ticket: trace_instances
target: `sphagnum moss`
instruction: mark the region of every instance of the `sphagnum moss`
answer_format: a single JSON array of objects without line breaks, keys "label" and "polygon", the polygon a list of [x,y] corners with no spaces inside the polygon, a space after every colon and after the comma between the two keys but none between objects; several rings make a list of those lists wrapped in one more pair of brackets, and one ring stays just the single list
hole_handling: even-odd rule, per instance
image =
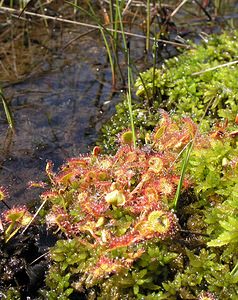
[{"label": "sphagnum moss", "polygon": [[[238,110],[238,66],[237,62],[238,54],[238,34],[235,30],[221,35],[216,35],[209,37],[207,41],[203,41],[200,45],[192,45],[193,49],[187,51],[176,57],[166,60],[161,68],[155,70],[152,68],[140,74],[135,84],[136,92],[139,99],[134,100],[132,104],[132,109],[134,117],[135,129],[143,140],[147,131],[151,131],[157,123],[159,115],[158,108],[162,108],[171,112],[175,112],[177,116],[190,116],[195,122],[200,124],[200,128],[205,131],[209,129],[211,125],[215,123],[217,119],[227,119],[233,122]],[[129,121],[128,108],[125,100],[116,106],[116,113],[108,123],[103,126],[102,130],[101,143],[106,151],[112,151],[117,142],[117,134],[126,127],[130,126]]]}]

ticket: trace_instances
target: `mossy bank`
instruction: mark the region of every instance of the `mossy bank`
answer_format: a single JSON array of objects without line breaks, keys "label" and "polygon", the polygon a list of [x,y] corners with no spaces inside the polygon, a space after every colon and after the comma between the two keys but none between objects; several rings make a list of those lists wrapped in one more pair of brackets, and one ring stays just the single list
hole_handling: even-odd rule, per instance
[{"label": "mossy bank", "polygon": [[[161,67],[156,69],[152,68],[140,74],[135,84],[137,99],[134,99],[133,106],[134,123],[139,136],[143,139],[147,130],[151,131],[158,121],[159,117],[159,113],[158,109],[162,108],[171,113],[181,116],[189,115],[196,123],[199,123],[202,130],[208,130],[211,124],[216,123],[218,119],[227,119],[233,122],[238,110],[238,66],[237,62],[238,58],[238,31],[232,31],[219,35],[204,37],[199,45],[191,44],[191,50],[186,51],[176,57],[166,60]],[[117,105],[116,113],[112,118],[102,129],[101,143],[106,150],[111,151],[118,140],[117,134],[126,127],[130,127],[129,115],[126,101]]]}]

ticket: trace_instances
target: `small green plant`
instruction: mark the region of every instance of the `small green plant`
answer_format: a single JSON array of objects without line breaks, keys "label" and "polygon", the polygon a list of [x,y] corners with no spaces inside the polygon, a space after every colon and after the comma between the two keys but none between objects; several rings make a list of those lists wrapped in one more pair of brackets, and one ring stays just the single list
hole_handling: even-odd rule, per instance
[{"label": "small green plant", "polygon": [[[235,79],[238,73],[237,60],[237,51],[238,47],[237,36],[237,32],[225,33],[219,36],[210,37],[208,41],[202,43],[198,46],[193,44],[194,48],[177,57],[167,60],[161,68],[156,70],[155,76],[153,76],[153,69],[147,71],[141,74],[144,84],[139,77],[136,83],[137,95],[141,97],[152,96],[161,99],[162,105],[166,105],[167,110],[175,110],[180,115],[188,113],[192,117],[195,122],[199,122],[203,115],[207,105],[211,100],[211,104],[201,125],[206,125],[206,120],[210,120],[215,117],[226,118],[233,121],[238,109],[237,88],[237,83]],[[153,87],[156,87],[156,93],[153,93]]]}]

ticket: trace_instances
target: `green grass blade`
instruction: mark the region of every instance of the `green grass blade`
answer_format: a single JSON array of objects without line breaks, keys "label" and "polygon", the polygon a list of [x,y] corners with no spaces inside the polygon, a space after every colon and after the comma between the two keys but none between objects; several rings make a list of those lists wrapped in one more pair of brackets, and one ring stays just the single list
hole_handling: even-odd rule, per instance
[{"label": "green grass blade", "polygon": [[3,94],[2,90],[0,90],[0,98],[2,102],[6,117],[8,124],[11,130],[14,130],[14,123],[10,109],[6,100]]},{"label": "green grass blade", "polygon": [[235,266],[230,273],[232,276],[237,277],[238,275],[238,261]]},{"label": "green grass blade", "polygon": [[146,24],[146,50],[148,53],[150,46],[150,22],[151,18],[150,13],[150,0],[147,0],[147,9]]},{"label": "green grass blade", "polygon": [[191,140],[187,145],[187,147],[183,150],[186,151],[185,154],[182,164],[181,172],[178,186],[176,192],[173,204],[174,211],[175,210],[177,209],[178,198],[179,199],[181,192],[182,187],[185,174],[188,163],[190,157],[191,151],[193,147],[193,141]]},{"label": "green grass blade", "polygon": [[124,51],[127,61],[127,66],[128,88],[127,97],[127,101],[129,112],[130,121],[134,147],[136,147],[136,137],[134,124],[132,107],[131,96],[131,84],[133,83],[133,79],[131,67],[130,56],[130,50],[127,45],[126,36],[125,36],[123,23],[122,16],[122,5],[119,5],[119,1],[117,0],[116,1],[116,8],[117,10],[120,27],[122,34],[122,38],[124,47]]},{"label": "green grass blade", "polygon": [[128,51],[128,88],[127,97],[127,101],[129,112],[131,128],[132,132],[133,141],[134,149],[136,146],[136,137],[134,123],[132,107],[131,94],[131,89],[132,73],[130,63],[130,55]]},{"label": "green grass blade", "polygon": [[[111,69],[113,79],[115,77],[114,74],[115,76],[114,71],[114,64],[111,51],[110,47],[108,43],[107,39],[103,30],[103,28],[100,28],[100,31],[102,35],[103,39],[107,52],[108,56]],[[112,80],[113,82],[115,81],[113,80]]]}]

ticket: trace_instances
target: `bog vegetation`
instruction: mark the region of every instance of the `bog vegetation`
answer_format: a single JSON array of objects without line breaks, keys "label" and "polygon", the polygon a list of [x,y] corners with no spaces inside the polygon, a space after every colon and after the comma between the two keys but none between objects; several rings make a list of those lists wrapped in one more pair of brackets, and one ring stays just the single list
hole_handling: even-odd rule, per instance
[{"label": "bog vegetation", "polygon": [[[22,206],[10,208],[2,215],[0,255],[4,257],[5,263],[14,264],[9,257],[4,256],[4,245],[19,235],[25,235],[29,229],[45,224],[48,231],[53,231],[57,237],[57,242],[50,250],[46,258],[49,265],[43,286],[38,290],[37,299],[114,299],[176,299],[215,299],[234,300],[238,298],[238,112],[237,56],[238,50],[237,31],[210,37],[199,45],[191,44],[189,50],[174,58],[166,60],[160,68],[152,68],[140,74],[135,83],[137,99],[133,100],[132,85],[133,81],[130,58],[125,39],[123,43],[128,65],[128,90],[125,101],[117,106],[117,111],[109,123],[103,127],[101,140],[91,153],[69,159],[56,171],[51,161],[46,164],[47,181],[43,182],[31,182],[31,186],[44,189],[40,196],[41,204],[38,210],[33,212]],[[11,268],[0,280],[3,295],[8,299],[20,299],[21,290],[12,284]],[[123,33],[123,23],[121,19],[121,10],[116,10],[117,24]],[[0,201],[6,201],[8,196],[5,188],[0,189]],[[113,58],[108,47],[109,58],[113,72]],[[96,17],[91,9],[90,14],[92,18]],[[108,46],[106,38],[103,34],[106,47]],[[1,264],[2,272],[6,271]],[[18,268],[24,268],[22,263]]]}]

